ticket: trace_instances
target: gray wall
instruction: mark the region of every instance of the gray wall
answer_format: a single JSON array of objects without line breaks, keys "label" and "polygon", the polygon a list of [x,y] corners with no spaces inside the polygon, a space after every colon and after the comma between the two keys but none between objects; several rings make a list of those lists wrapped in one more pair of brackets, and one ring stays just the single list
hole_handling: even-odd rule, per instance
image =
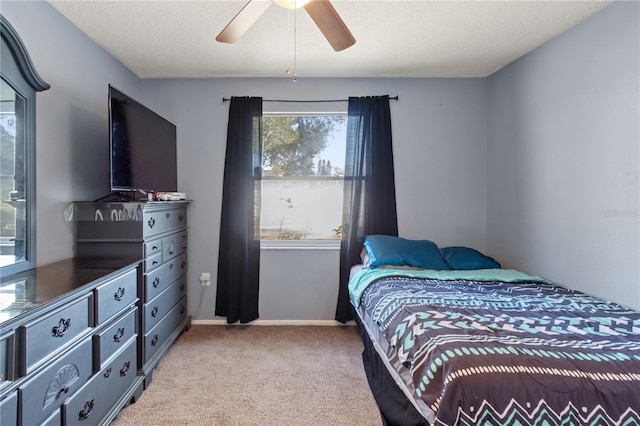
[{"label": "gray wall", "polygon": [[639,102],[640,2],[618,2],[490,77],[488,81],[488,143],[487,250],[508,266],[545,276],[561,284],[640,309],[639,196]]},{"label": "gray wall", "polygon": [[[412,238],[427,238],[443,245],[464,244],[484,250],[486,158],[486,81],[482,79],[300,79],[295,83],[285,79],[248,79],[146,80],[142,83],[144,103],[178,125],[178,187],[195,201],[189,207],[190,237],[189,274],[190,312],[196,313],[201,290],[198,278],[203,271],[216,275],[228,109],[228,103],[221,102],[223,97],[252,95],[272,99],[345,99],[349,96],[385,94],[399,95],[400,101],[391,103],[399,228],[400,235]],[[335,314],[338,276],[338,250],[263,250],[261,260],[260,319],[313,320],[332,320]],[[204,292],[199,319],[214,319],[215,281]],[[305,105],[287,105],[287,108],[346,109],[346,104]],[[275,104],[265,103],[265,110],[276,108]]]},{"label": "gray wall", "polygon": [[52,86],[49,90],[36,94],[36,142],[37,264],[42,265],[73,256],[73,223],[64,221],[64,210],[73,200],[93,200],[109,193],[108,150],[107,87],[110,82],[135,96],[139,93],[140,80],[132,73],[74,26],[46,2],[15,1],[3,1],[1,11],[21,37],[40,76]]},{"label": "gray wall", "polygon": [[[195,201],[189,206],[190,230],[189,313],[195,314],[202,299],[198,319],[213,319],[215,281],[200,298],[200,272],[216,273],[228,104],[221,97],[251,95],[273,98],[310,99],[343,98],[351,95],[398,94],[401,100],[391,104],[400,234],[412,238],[429,238],[441,245],[462,244],[485,250],[506,265],[557,280],[563,284],[640,307],[638,260],[638,3],[617,3],[488,79],[300,79],[296,84],[287,79],[140,80],[65,19],[46,2],[3,2],[1,10],[21,35],[41,76],[53,87],[37,97],[38,263],[44,264],[73,255],[73,226],[63,220],[63,210],[72,200],[93,200],[108,191],[107,86],[108,82],[145,103],[178,125],[179,187]],[[262,319],[329,320],[333,318],[337,280],[337,252],[329,250],[268,250],[263,253],[261,312]]]}]

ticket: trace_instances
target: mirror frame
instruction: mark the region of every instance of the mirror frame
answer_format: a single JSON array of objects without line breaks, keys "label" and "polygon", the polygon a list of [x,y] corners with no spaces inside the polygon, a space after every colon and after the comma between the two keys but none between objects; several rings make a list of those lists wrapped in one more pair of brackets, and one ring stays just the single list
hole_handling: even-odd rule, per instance
[{"label": "mirror frame", "polygon": [[50,86],[38,74],[22,41],[13,26],[0,13],[0,26],[1,40],[0,77],[12,87],[16,94],[25,99],[25,153],[26,183],[25,188],[27,192],[26,207],[26,238],[25,260],[2,267],[0,272],[3,277],[19,272],[34,268],[36,264],[36,203],[35,134],[36,125],[35,116],[36,92],[47,90]]}]

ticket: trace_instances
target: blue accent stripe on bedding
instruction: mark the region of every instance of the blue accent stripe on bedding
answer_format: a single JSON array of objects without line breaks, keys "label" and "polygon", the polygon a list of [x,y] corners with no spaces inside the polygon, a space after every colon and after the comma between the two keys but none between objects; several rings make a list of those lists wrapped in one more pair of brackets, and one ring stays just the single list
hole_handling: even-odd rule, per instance
[{"label": "blue accent stripe on bedding", "polygon": [[543,278],[526,274],[520,271],[509,269],[490,269],[468,270],[442,270],[420,269],[375,268],[362,268],[352,279],[349,284],[349,291],[353,302],[356,307],[360,306],[362,295],[368,286],[374,281],[381,278],[393,276],[401,276],[413,278],[433,279],[447,281],[453,281],[465,279],[477,281],[498,281],[514,283],[521,282],[551,283]]}]

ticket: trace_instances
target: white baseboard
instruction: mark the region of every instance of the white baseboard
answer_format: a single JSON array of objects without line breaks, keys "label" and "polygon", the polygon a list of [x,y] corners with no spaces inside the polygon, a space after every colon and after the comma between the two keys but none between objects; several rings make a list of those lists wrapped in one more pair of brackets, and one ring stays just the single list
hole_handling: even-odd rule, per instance
[{"label": "white baseboard", "polygon": [[[334,320],[261,320],[259,319],[247,324],[233,324],[236,325],[245,325],[268,326],[346,326],[354,326],[356,325],[354,321],[350,321],[344,324]],[[212,319],[198,320],[195,319],[190,322],[194,325],[228,325],[224,319]]]}]

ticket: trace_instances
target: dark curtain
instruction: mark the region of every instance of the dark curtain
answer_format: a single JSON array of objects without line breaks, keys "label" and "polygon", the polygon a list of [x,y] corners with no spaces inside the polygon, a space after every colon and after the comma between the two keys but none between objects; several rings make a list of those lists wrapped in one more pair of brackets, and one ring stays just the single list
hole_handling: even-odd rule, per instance
[{"label": "dark curtain", "polygon": [[223,197],[220,236],[216,302],[215,315],[226,317],[229,324],[237,322],[246,323],[258,318],[259,271],[260,255],[259,221],[260,187],[262,172],[262,133],[261,128],[262,106],[262,97],[233,97],[230,102],[223,188]]},{"label": "dark curtain", "polygon": [[345,322],[354,318],[350,304],[347,285],[351,266],[359,263],[364,237],[371,234],[398,235],[396,208],[390,112],[388,95],[379,97],[349,98],[347,132],[342,230],[340,257],[340,281],[336,317],[336,321]]}]

